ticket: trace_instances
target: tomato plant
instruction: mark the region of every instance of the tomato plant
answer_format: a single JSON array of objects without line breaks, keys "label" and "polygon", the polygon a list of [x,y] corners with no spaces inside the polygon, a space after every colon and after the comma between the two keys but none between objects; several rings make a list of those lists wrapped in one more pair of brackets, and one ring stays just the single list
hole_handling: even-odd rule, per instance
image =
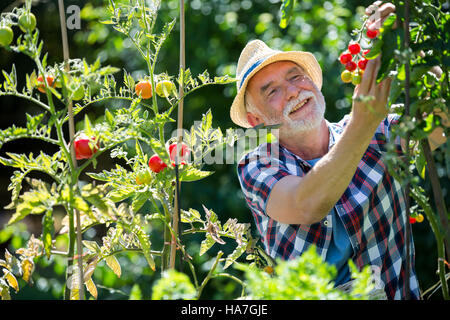
[{"label": "tomato plant", "polygon": [[[43,151],[38,155],[7,153],[7,157],[0,157],[0,164],[16,168],[9,187],[13,192],[11,202],[6,208],[14,211],[8,225],[15,224],[31,214],[43,216],[42,235],[38,238],[30,237],[25,248],[16,251],[18,258],[8,252],[0,262],[4,272],[0,282],[1,298],[10,298],[9,289],[19,290],[17,276],[30,281],[38,259],[56,255],[64,257],[67,261],[64,297],[68,299],[84,299],[84,286],[95,299],[98,293],[92,275],[99,263],[104,261],[117,277],[121,277],[121,267],[116,255],[128,250],[141,252],[152,271],[174,269],[176,255],[181,255],[190,267],[195,283],[194,290],[201,291],[190,257],[180,239],[196,233],[207,235],[200,247],[200,254],[205,254],[215,243],[224,244],[222,237],[236,239],[236,250],[223,259],[226,269],[246,251],[248,240],[248,225],[231,220],[222,225],[214,211],[204,207],[204,215],[192,208],[175,210],[175,182],[193,182],[213,174],[201,170],[202,162],[187,162],[183,157],[183,166],[167,167],[166,163],[175,162],[174,145],[166,147],[165,125],[173,121],[172,113],[186,95],[207,85],[231,83],[235,80],[227,76],[210,78],[206,71],[194,78],[188,68],[175,77],[154,74],[159,51],[175,25],[175,20],[167,23],[159,31],[155,31],[156,10],[146,7],[140,0],[125,4],[111,1],[109,7],[109,20],[103,22],[131,40],[147,64],[149,75],[137,83],[126,71],[120,88],[113,75],[119,70],[110,66],[101,66],[99,59],[93,63],[80,59],[69,59],[64,62],[48,65],[31,10],[31,0],[24,6],[2,14],[1,23],[11,27],[17,24],[23,31],[18,43],[5,49],[25,54],[35,63],[36,71],[26,75],[26,89],[17,89],[17,74],[14,64],[10,72],[3,72],[5,80],[0,86],[0,96],[11,95],[31,101],[41,108],[41,113],[26,116],[27,127],[12,126],[0,132],[0,146],[22,138],[41,140],[57,148],[57,152],[49,155]],[[232,143],[235,136],[224,137],[219,134],[220,130],[212,128],[212,114],[208,110],[201,121],[201,126],[192,128],[186,142],[192,145],[197,141],[201,157],[213,148],[203,148],[216,140],[220,144]],[[109,99],[123,100],[126,106],[116,110],[105,110],[103,121],[93,124],[85,113],[82,129],[68,136],[62,129],[95,103]],[[55,249],[55,206],[64,207],[65,214],[59,234],[67,234],[69,246],[62,251]],[[100,243],[83,239],[83,234],[98,224],[106,225],[107,234]],[[113,169],[95,173],[99,157],[109,157],[113,159],[124,160],[127,166],[117,164]],[[172,217],[181,213],[181,222],[190,228],[177,235]],[[160,79],[160,95],[165,98],[165,106],[158,106],[154,84],[156,79]],[[163,223],[162,234],[149,234],[148,230],[153,223]],[[53,182],[28,177],[34,170],[46,174]],[[152,237],[163,237],[164,241],[161,248],[153,248]],[[183,96],[177,95],[173,79],[183,88]],[[132,140],[134,147],[133,152],[125,151],[125,145]],[[156,156],[149,159],[143,148],[153,150]],[[35,87],[45,95],[42,100],[35,91]],[[80,180],[83,173],[92,180]],[[184,146],[181,157],[188,152]],[[26,182],[31,188],[22,189]],[[159,168],[153,167],[154,158]],[[159,173],[153,175],[149,169]]]}]

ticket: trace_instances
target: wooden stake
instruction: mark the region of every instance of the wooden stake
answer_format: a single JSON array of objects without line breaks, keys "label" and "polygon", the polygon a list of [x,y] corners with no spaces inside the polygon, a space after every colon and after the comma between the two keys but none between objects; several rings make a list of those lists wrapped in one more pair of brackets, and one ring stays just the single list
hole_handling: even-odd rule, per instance
[{"label": "wooden stake", "polygon": [[[81,227],[80,214],[78,210],[75,210],[76,220],[76,226],[77,248],[79,259],[77,259],[78,263],[79,275],[79,300],[84,300],[84,275],[82,261],[82,238]],[[62,37],[63,51],[66,72],[68,72],[70,67],[69,64],[69,47],[67,33],[66,21],[65,12],[65,8],[63,0],[58,0],[61,30]],[[73,144],[74,139],[75,131],[73,111],[73,106],[72,101],[70,101],[68,107],[69,138],[71,142],[70,147],[71,160],[73,164],[74,168],[77,168],[77,163],[75,154],[74,143]]]}]

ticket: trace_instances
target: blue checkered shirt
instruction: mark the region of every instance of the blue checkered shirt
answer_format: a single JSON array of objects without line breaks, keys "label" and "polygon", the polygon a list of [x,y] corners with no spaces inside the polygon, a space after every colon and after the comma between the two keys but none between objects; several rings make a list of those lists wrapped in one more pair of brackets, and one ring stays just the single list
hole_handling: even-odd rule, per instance
[{"label": "blue checkered shirt", "polygon": [[[309,225],[280,223],[268,216],[265,211],[266,205],[270,192],[277,181],[288,175],[304,176],[312,168],[307,162],[277,143],[264,143],[242,157],[237,166],[238,177],[247,203],[252,213],[266,251],[272,258],[291,259],[299,256],[312,244],[316,245],[319,254],[325,259],[332,235],[332,213],[336,210],[348,234],[354,252],[352,259],[359,268],[369,265],[378,271],[388,299],[404,299],[406,294],[405,281],[405,263],[406,259],[405,228],[406,219],[405,210],[405,195],[400,183],[390,175],[383,160],[391,134],[391,126],[397,123],[399,116],[395,114],[389,114],[380,124],[363,156],[349,185],[334,207],[322,221]],[[348,114],[338,123],[326,122],[329,129],[329,150],[342,134],[350,118]],[[414,266],[414,246],[411,234],[410,249],[411,254],[410,293],[412,299],[420,299],[419,288]],[[403,155],[398,135],[393,141],[397,155]]]}]

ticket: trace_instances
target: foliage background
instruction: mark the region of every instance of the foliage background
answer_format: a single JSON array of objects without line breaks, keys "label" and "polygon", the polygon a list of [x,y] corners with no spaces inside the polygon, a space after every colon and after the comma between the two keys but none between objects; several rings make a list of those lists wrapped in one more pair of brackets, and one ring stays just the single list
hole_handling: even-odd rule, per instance
[{"label": "foliage background", "polygon": [[[186,4],[186,64],[194,75],[207,69],[211,75],[235,74],[235,67],[241,51],[247,42],[258,37],[272,47],[281,50],[302,50],[312,52],[318,60],[324,73],[323,92],[327,105],[325,117],[331,122],[338,121],[351,110],[352,85],[343,85],[340,79],[341,66],[338,61],[338,57],[350,40],[351,31],[360,25],[363,9],[373,1],[315,0],[297,1],[292,20],[286,30],[278,27],[280,0],[188,0]],[[145,64],[131,44],[109,26],[98,23],[107,12],[102,8],[108,2],[104,0],[91,0],[71,1],[65,0],[66,7],[73,4],[80,6],[82,19],[81,30],[69,30],[70,58],[84,58],[92,64],[99,56],[102,65],[111,65],[129,71],[135,79],[145,75]],[[201,204],[213,209],[223,222],[231,217],[243,222],[252,222],[253,235],[257,236],[252,217],[243,197],[236,175],[235,165],[210,165],[204,169],[215,170],[215,174],[198,182],[182,184],[181,207],[202,210]],[[129,253],[118,257],[124,271],[120,280],[107,268],[98,267],[93,276],[98,279],[99,299],[127,299],[130,294],[135,298],[150,298],[152,282],[156,279],[141,255]],[[213,126],[222,128],[235,127],[229,116],[229,108],[236,91],[234,84],[223,86],[210,86],[194,93],[185,100],[184,126],[188,127],[211,107],[213,115]],[[52,299],[61,297],[64,278],[64,262],[55,257],[48,261],[43,258],[34,277],[36,282],[33,288],[20,282],[21,290],[18,294],[12,294],[12,299]],[[51,0],[40,0],[35,2],[32,10],[37,18],[37,25],[45,42],[44,51],[49,51],[48,64],[63,61],[57,1]],[[413,225],[416,253],[416,268],[421,288],[426,289],[438,281],[436,273],[436,253],[434,240],[428,222]],[[0,232],[0,253],[6,248],[12,252],[22,246],[31,233],[39,237],[41,228],[41,217],[29,216],[24,220],[26,224],[9,227]],[[35,107],[22,100],[12,97],[3,97],[0,101],[1,111],[0,128],[4,129],[12,124],[25,125],[25,111],[34,115]],[[179,50],[178,23],[160,54],[160,62],[155,73],[166,72],[173,75],[178,73]],[[224,278],[217,278],[209,283],[201,298],[214,299],[230,299],[239,295],[241,288],[237,283]],[[0,50],[0,69],[10,70],[14,62],[20,82],[25,80],[24,74],[32,72],[32,67],[27,57]],[[159,26],[178,16],[178,0],[162,0],[158,20]],[[450,165],[445,163],[442,153],[436,152],[435,158],[448,208],[448,198]],[[8,204],[10,197],[7,187],[13,170],[2,166],[0,173],[0,209]],[[24,145],[23,141],[5,145],[1,152],[31,152],[38,153],[40,149],[49,147],[34,141]],[[120,103],[110,101],[107,106],[98,104],[87,109],[90,119],[98,119],[104,112],[106,106],[113,107]],[[189,252],[197,253],[201,239],[194,236],[184,239]],[[204,266],[205,274],[213,260],[206,254],[201,257],[193,255],[196,264]],[[84,235],[85,239],[98,240],[105,234],[103,228],[96,228]],[[7,11],[22,1],[1,1],[0,10]],[[110,168],[112,163],[108,157],[101,157],[97,169]],[[0,210],[0,229],[4,227],[11,214]],[[82,122],[85,113],[78,115],[74,120]],[[429,183],[425,183],[424,187],[429,193]],[[440,298],[440,290],[432,298]]]}]

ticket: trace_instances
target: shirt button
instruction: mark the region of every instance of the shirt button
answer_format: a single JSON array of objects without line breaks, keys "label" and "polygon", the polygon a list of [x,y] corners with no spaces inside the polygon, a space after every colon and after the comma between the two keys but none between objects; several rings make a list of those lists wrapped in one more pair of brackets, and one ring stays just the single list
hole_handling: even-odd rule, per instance
[{"label": "shirt button", "polygon": [[328,226],[329,224],[328,220],[325,220],[324,223],[325,226]]}]

